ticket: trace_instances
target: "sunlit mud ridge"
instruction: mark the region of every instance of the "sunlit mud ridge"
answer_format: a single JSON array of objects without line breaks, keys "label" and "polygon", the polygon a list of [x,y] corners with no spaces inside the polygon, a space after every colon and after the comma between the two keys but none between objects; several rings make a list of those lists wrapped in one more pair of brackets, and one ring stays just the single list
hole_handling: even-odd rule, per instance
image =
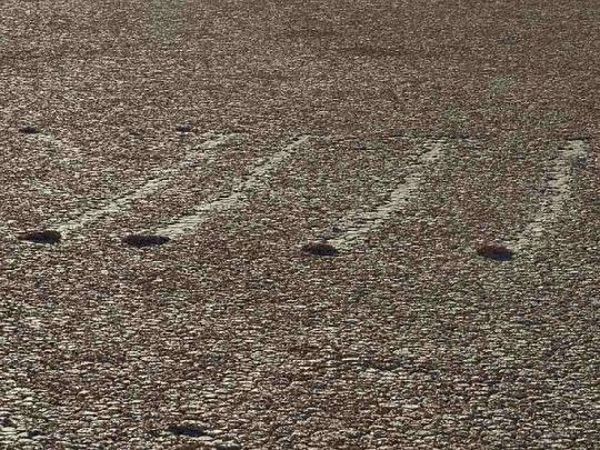
[{"label": "sunlit mud ridge", "polygon": [[124,195],[108,201],[103,205],[97,208],[83,212],[76,218],[65,223],[59,223],[51,227],[64,235],[66,235],[82,228],[86,225],[90,223],[105,217],[118,214],[130,208],[135,201],[145,198],[165,187],[173,182],[173,177],[183,170],[193,167],[201,160],[211,156],[212,150],[219,146],[224,144],[236,135],[230,134],[215,134],[210,132],[201,136],[207,140],[189,151],[184,159],[174,167],[161,170],[157,176],[148,180],[139,187]]},{"label": "sunlit mud ridge", "polygon": [[281,150],[254,167],[246,179],[235,179],[230,194],[224,197],[201,203],[194,208],[195,213],[185,216],[165,227],[156,231],[156,234],[170,238],[174,238],[187,233],[193,230],[210,218],[210,213],[220,211],[232,209],[236,207],[246,199],[248,192],[257,189],[266,177],[291,155],[293,151],[305,144],[310,138],[310,136],[301,136]]},{"label": "sunlit mud ridge", "polygon": [[447,142],[440,140],[431,140],[421,145],[425,148],[416,162],[408,167],[408,173],[404,181],[392,191],[387,202],[370,211],[352,211],[335,225],[334,232],[338,235],[327,241],[338,250],[349,250],[365,241],[369,234],[381,227],[394,214],[402,210],[417,192],[425,171],[432,166],[441,155]]},{"label": "sunlit mud ridge", "polygon": [[559,154],[548,177],[547,185],[550,195],[545,201],[542,207],[514,242],[513,248],[524,249],[537,246],[549,231],[571,197],[572,186],[574,182],[573,169],[580,161],[584,161],[589,151],[589,145],[586,141],[577,139],[566,141],[559,150]]}]

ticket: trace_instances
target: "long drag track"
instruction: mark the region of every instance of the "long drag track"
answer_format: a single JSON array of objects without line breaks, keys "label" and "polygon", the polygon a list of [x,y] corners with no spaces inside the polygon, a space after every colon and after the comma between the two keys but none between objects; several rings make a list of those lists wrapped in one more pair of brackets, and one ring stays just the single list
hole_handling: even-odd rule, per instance
[{"label": "long drag track", "polygon": [[4,0],[0,10],[0,449],[595,449],[600,441],[600,163],[598,151],[600,115],[600,9],[597,1],[298,1],[102,0],[36,1]]}]

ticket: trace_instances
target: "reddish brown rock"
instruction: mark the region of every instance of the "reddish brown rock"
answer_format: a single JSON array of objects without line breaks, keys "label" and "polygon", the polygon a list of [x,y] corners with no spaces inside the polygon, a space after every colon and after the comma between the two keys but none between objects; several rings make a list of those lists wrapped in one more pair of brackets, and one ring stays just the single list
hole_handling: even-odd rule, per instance
[{"label": "reddish brown rock", "polygon": [[514,254],[512,250],[505,246],[500,244],[494,243],[484,243],[480,244],[476,247],[476,251],[478,255],[486,258],[501,261],[507,261],[512,259]]},{"label": "reddish brown rock", "polygon": [[59,232],[52,230],[42,230],[38,231],[31,231],[22,233],[17,236],[19,240],[42,244],[54,244],[59,243],[61,239],[61,235]]},{"label": "reddish brown rock", "polygon": [[166,243],[170,240],[168,237],[156,235],[132,234],[127,236],[122,239],[123,243],[137,248],[159,246]]},{"label": "reddish brown rock", "polygon": [[334,256],[338,255],[338,251],[335,247],[330,244],[326,242],[312,242],[305,244],[302,248],[302,252],[318,256]]}]

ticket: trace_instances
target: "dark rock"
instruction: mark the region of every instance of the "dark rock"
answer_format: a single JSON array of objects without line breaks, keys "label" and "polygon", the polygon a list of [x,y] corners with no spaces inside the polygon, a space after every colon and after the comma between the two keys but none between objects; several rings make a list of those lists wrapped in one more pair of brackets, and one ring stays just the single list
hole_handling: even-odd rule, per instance
[{"label": "dark rock", "polygon": [[13,421],[8,417],[3,417],[5,418],[0,418],[0,426],[3,427],[10,427],[12,428],[17,426],[15,422]]},{"label": "dark rock", "polygon": [[132,234],[127,236],[122,239],[123,243],[135,247],[139,248],[146,247],[159,246],[166,243],[170,240],[168,237],[155,235]]},{"label": "dark rock", "polygon": [[312,242],[305,244],[302,248],[303,252],[318,256],[334,256],[338,255],[338,251],[335,247],[330,244],[326,242]]},{"label": "dark rock", "polygon": [[480,244],[476,249],[478,255],[486,258],[495,260],[500,261],[507,261],[512,260],[514,252],[510,249],[503,245],[494,243],[487,243],[485,244]]},{"label": "dark rock", "polygon": [[33,231],[21,233],[16,237],[20,240],[27,241],[35,243],[44,244],[54,244],[59,243],[61,239],[61,235],[59,232],[51,230],[43,230],[39,231]]},{"label": "dark rock", "polygon": [[175,127],[176,131],[183,133],[187,133],[192,131],[193,130],[193,126],[190,124],[181,124]]},{"label": "dark rock", "polygon": [[206,430],[206,425],[199,423],[200,424],[186,422],[178,425],[172,425],[167,428],[167,431],[177,436],[183,436],[192,438],[196,438],[207,435]]},{"label": "dark rock", "polygon": [[19,130],[20,133],[27,134],[35,134],[40,133],[40,130],[37,128],[33,126],[28,125],[28,126],[21,127]]}]

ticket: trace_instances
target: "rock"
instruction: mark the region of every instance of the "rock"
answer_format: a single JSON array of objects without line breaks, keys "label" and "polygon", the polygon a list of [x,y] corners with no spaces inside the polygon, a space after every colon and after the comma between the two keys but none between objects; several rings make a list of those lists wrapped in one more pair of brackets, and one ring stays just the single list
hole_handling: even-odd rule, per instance
[{"label": "rock", "polygon": [[44,244],[54,244],[59,243],[61,239],[61,235],[59,232],[52,230],[43,230],[39,231],[33,231],[21,233],[16,237],[20,240],[27,241],[35,243]]},{"label": "rock", "polygon": [[318,256],[334,256],[338,255],[338,251],[335,247],[330,244],[326,242],[312,242],[305,244],[302,248],[303,252]]},{"label": "rock", "polygon": [[495,243],[485,243],[477,246],[476,251],[478,255],[487,258],[499,261],[507,261],[512,260],[514,254],[512,250],[503,245]]},{"label": "rock", "polygon": [[156,235],[132,234],[123,238],[122,242],[128,245],[139,248],[145,247],[158,246],[170,241],[168,237]]},{"label": "rock", "polygon": [[193,130],[193,126],[190,124],[181,124],[176,126],[175,130],[182,133],[187,133],[192,131]]},{"label": "rock", "polygon": [[40,133],[40,130],[34,126],[28,125],[20,128],[19,127],[19,132],[25,134],[35,134]]},{"label": "rock", "polygon": [[198,438],[202,437],[207,436],[208,425],[201,422],[197,422],[185,421],[179,424],[170,425],[167,429],[167,431],[177,436],[183,436],[193,438]]}]

